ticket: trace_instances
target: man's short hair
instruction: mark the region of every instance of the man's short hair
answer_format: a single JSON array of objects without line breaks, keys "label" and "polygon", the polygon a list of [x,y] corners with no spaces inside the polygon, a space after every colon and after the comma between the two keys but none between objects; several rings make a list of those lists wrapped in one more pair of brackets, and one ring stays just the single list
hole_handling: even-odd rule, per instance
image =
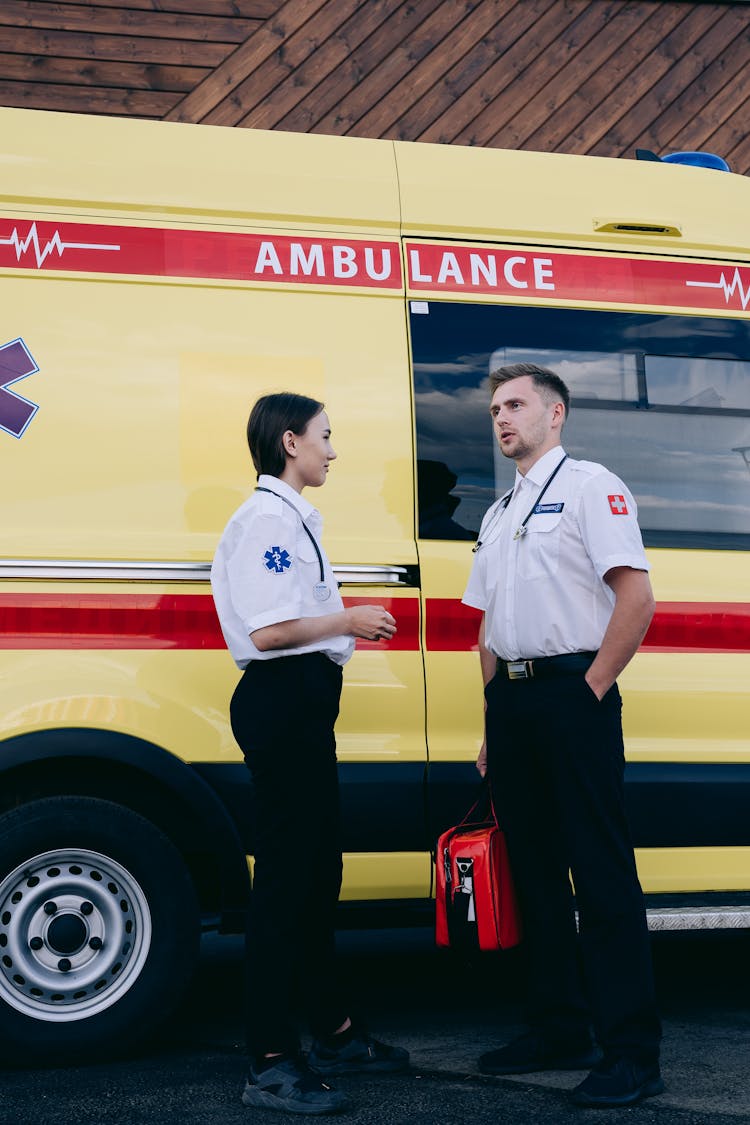
[{"label": "man's short hair", "polygon": [[306,396],[285,392],[263,396],[256,401],[251,411],[247,426],[247,438],[253,462],[258,476],[265,474],[280,477],[286,466],[286,452],[282,443],[283,434],[289,431],[299,435],[304,434],[308,424],[324,408],[324,404]]},{"label": "man's short hair", "polygon": [[548,401],[561,401],[564,406],[566,420],[570,409],[570,393],[567,386],[559,376],[549,369],[542,366],[530,363],[518,363],[498,368],[491,372],[489,377],[491,396],[495,393],[498,386],[524,376],[530,376],[539,394]]}]

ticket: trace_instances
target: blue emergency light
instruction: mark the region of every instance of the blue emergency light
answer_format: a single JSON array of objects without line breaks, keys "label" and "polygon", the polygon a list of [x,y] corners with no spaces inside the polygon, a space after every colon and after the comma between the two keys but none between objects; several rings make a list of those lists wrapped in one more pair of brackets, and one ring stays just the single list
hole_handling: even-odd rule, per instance
[{"label": "blue emergency light", "polygon": [[729,172],[731,170],[727,162],[721,157],[713,153],[697,151],[686,151],[671,153],[661,157],[649,150],[643,149],[636,149],[636,158],[640,160],[648,160],[708,168]]}]

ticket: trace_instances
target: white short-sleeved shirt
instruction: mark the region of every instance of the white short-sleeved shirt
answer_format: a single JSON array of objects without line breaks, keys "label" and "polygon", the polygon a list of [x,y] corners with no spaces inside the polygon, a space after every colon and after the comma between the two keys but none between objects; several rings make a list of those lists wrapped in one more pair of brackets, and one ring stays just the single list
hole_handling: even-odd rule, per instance
[{"label": "white short-sleeved shirt", "polygon": [[[322,519],[319,512],[297,492],[278,478],[261,474],[257,486],[273,492],[255,492],[231,517],[218,544],[211,570],[211,585],[218,616],[227,646],[238,667],[244,669],[250,661],[316,652],[321,652],[342,666],[352,655],[356,641],[349,635],[336,636],[294,648],[259,651],[249,635],[257,629],[284,621],[333,614],[344,609],[332,568],[321,546]],[[330,594],[321,601],[315,592],[321,581],[319,559],[302,521],[313,535],[321,555],[325,585]]]},{"label": "white short-sleeved shirt", "polygon": [[[487,511],[480,530],[479,543],[463,602],[485,612],[485,645],[495,656],[508,661],[599,649],[614,607],[614,594],[602,578],[611,568],[623,566],[648,571],[634,499],[622,481],[600,464],[566,459],[539,502],[539,494],[565,453],[559,445],[540,458],[524,476],[517,471],[511,501],[504,510],[502,498]],[[513,537],[530,510],[525,534]]]}]

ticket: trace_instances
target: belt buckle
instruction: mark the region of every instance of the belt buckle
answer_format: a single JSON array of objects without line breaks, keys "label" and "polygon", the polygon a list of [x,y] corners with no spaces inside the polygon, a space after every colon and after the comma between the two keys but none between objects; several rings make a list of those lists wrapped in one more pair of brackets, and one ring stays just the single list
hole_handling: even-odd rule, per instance
[{"label": "belt buckle", "polygon": [[533,662],[528,660],[516,661],[506,662],[507,675],[510,680],[515,680],[533,678]]}]

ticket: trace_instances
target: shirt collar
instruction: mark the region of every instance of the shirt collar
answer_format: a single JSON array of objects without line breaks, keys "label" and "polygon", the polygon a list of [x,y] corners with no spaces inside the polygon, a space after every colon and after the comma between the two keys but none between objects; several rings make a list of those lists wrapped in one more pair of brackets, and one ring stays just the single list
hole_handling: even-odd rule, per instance
[{"label": "shirt collar", "polygon": [[312,514],[319,515],[318,510],[298,492],[281,479],[267,474],[261,474],[258,479],[258,487],[267,489],[283,497],[296,508],[301,517],[305,522]]},{"label": "shirt collar", "polygon": [[525,480],[535,486],[542,486],[554,471],[565,455],[564,449],[560,446],[555,446],[542,456],[528,471],[524,476],[516,469],[515,487],[519,487]]}]

